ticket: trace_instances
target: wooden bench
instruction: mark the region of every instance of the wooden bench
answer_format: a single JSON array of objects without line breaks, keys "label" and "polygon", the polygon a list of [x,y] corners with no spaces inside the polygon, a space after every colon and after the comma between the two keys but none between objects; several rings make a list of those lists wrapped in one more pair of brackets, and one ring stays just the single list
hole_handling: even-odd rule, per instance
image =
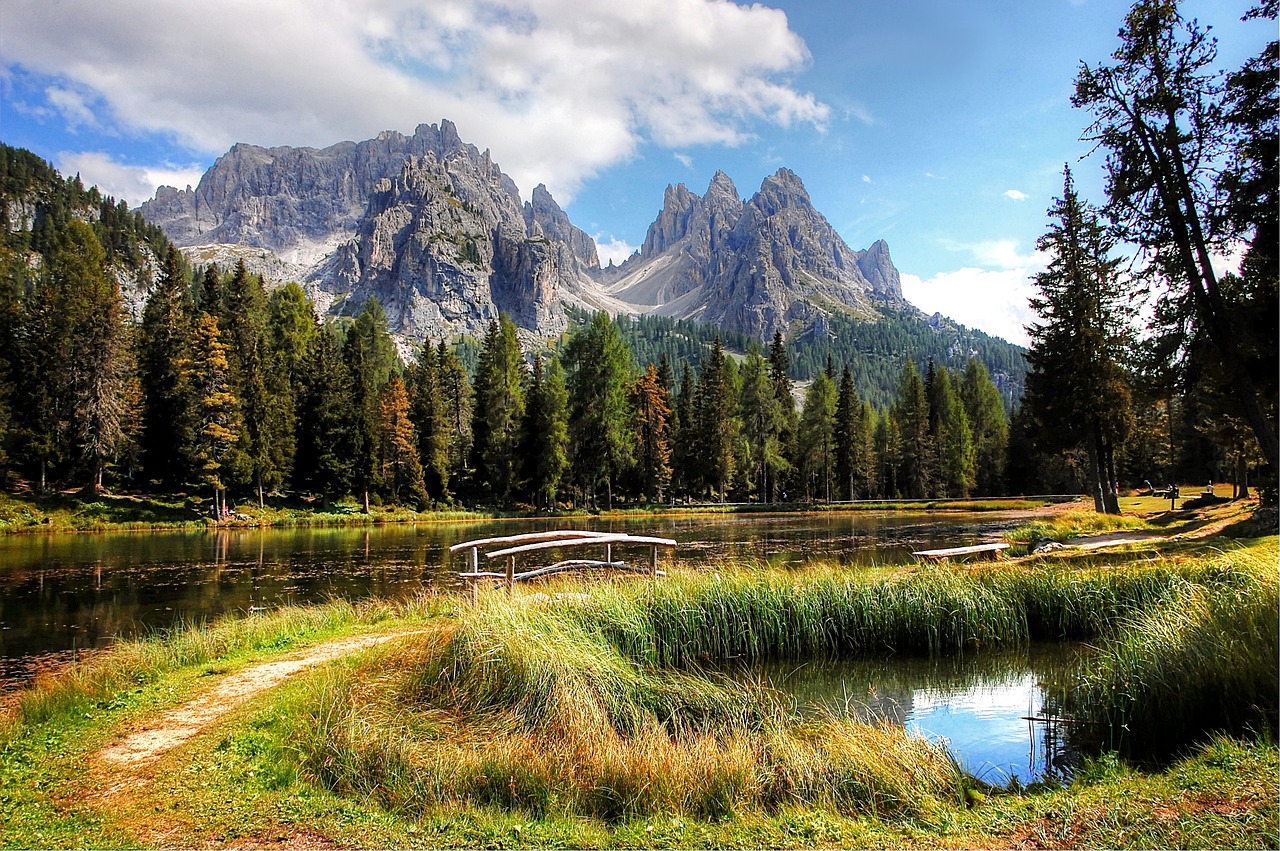
[{"label": "wooden bench", "polygon": [[1011,546],[1006,543],[990,543],[970,546],[921,551],[916,551],[911,554],[922,559],[933,561],[940,561],[951,558],[973,555],[996,557]]},{"label": "wooden bench", "polygon": [[[645,574],[654,579],[664,573],[657,568],[659,547],[675,547],[677,542],[671,539],[624,534],[571,530],[558,530],[468,541],[450,546],[450,552],[468,551],[468,570],[458,575],[469,583],[474,600],[480,581],[504,582],[509,593],[513,593],[514,583],[568,571],[595,570],[613,570]],[[576,558],[562,560],[551,565],[521,572],[516,571],[516,556],[524,553],[583,546],[604,546],[604,560]],[[631,565],[623,561],[614,561],[613,552],[614,546],[643,545],[650,549],[648,566]],[[487,559],[506,558],[505,571],[481,571],[479,561],[480,554],[486,547],[501,546],[501,548],[483,553]]]}]

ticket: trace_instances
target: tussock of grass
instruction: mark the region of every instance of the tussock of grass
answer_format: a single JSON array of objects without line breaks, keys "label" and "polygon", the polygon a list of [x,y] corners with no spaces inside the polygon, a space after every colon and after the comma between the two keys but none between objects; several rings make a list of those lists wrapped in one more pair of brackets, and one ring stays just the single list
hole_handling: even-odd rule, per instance
[{"label": "tussock of grass", "polygon": [[[1222,581],[1209,584],[1188,584],[1175,589],[1159,609],[1141,610],[1127,616],[1078,688],[1069,695],[1069,707],[1084,722],[1078,737],[1083,743],[1143,756],[1163,753],[1170,741],[1187,742],[1201,738],[1207,731],[1240,734],[1251,731],[1274,737],[1280,715],[1280,672],[1276,666],[1280,641],[1280,587],[1275,579],[1275,555],[1256,552],[1222,554],[1211,566]],[[1250,581],[1250,577],[1268,577],[1262,581]]]}]

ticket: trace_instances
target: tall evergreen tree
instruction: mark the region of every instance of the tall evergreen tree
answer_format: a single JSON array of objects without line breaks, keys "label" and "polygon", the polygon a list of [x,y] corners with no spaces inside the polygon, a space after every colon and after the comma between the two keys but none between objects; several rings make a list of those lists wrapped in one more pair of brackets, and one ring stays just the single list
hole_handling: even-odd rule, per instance
[{"label": "tall evergreen tree", "polygon": [[562,369],[554,356],[544,366],[540,356],[535,356],[526,393],[526,405],[520,455],[523,463],[523,479],[534,504],[553,510],[569,460],[568,417],[568,394]]},{"label": "tall evergreen tree", "polygon": [[637,439],[636,463],[641,495],[649,502],[661,502],[671,480],[669,435],[668,431],[671,412],[666,393],[660,383],[654,366],[650,364],[645,373],[632,385],[631,398]]},{"label": "tall evergreen tree", "polygon": [[[780,426],[778,432],[778,438],[783,462],[774,473],[775,491],[782,485],[790,470],[794,469],[797,456],[795,449],[798,420],[796,400],[793,395],[790,374],[790,358],[780,331],[775,331],[769,352],[770,374],[780,414]],[[776,494],[771,496],[771,500],[776,498]]]},{"label": "tall evergreen tree", "polygon": [[446,398],[440,383],[440,371],[435,350],[428,339],[424,345],[416,361],[409,370],[409,385],[410,415],[413,420],[418,441],[418,451],[424,471],[424,485],[429,496],[440,501],[448,499],[450,434],[449,412]]},{"label": "tall evergreen tree", "polygon": [[352,463],[353,487],[362,494],[364,511],[369,512],[369,492],[375,483],[378,461],[378,433],[381,416],[381,395],[397,365],[397,357],[388,329],[385,313],[377,299],[370,298],[347,333],[343,349],[343,357],[351,382],[351,407],[348,421]]},{"label": "tall evergreen tree", "polygon": [[868,492],[873,465],[870,424],[867,420],[869,409],[858,397],[851,372],[846,364],[842,371],[837,400],[835,418],[835,475],[845,499],[854,500]]},{"label": "tall evergreen tree", "polygon": [[[1107,150],[1107,213],[1119,235],[1151,256],[1150,267],[1173,285],[1173,295],[1186,303],[1183,313],[1216,350],[1222,372],[1273,470],[1280,469],[1276,423],[1250,373],[1248,344],[1232,317],[1236,314],[1212,264],[1213,253],[1241,235],[1251,223],[1233,215],[1215,216],[1218,209],[1229,209],[1235,176],[1229,168],[1223,180],[1222,166],[1229,158],[1241,126],[1227,119],[1230,112],[1220,75],[1215,71],[1216,41],[1193,21],[1183,20],[1175,0],[1138,0],[1127,14],[1112,65],[1081,66],[1072,103],[1091,111],[1095,119],[1083,138]],[[1264,180],[1274,214],[1275,174]],[[1273,348],[1264,373],[1270,381],[1276,374]],[[1274,92],[1275,73],[1264,74],[1264,91]],[[1173,344],[1164,350],[1177,358],[1184,348]],[[1276,120],[1273,108],[1261,126]],[[1275,157],[1275,144],[1269,142],[1268,159]],[[1263,6],[1274,17],[1275,3]]]},{"label": "tall evergreen tree", "polygon": [[702,366],[699,376],[695,409],[697,436],[695,443],[700,453],[701,481],[722,502],[726,500],[729,484],[733,481],[736,462],[734,451],[740,431],[737,415],[736,394],[725,353],[717,335],[710,354]]},{"label": "tall evergreen tree", "polygon": [[742,371],[740,413],[746,446],[748,453],[744,460],[753,479],[757,499],[769,502],[777,488],[777,478],[789,467],[783,443],[783,436],[788,424],[766,361],[758,352],[747,356]]},{"label": "tall evergreen tree", "polygon": [[326,506],[336,497],[350,492],[353,484],[355,455],[351,422],[353,388],[340,343],[330,330],[322,328],[306,358],[299,407],[297,442],[293,479],[296,484],[322,496]]},{"label": "tall evergreen tree", "polygon": [[438,385],[444,400],[447,426],[448,462],[448,480],[442,483],[447,486],[450,482],[463,480],[468,474],[467,461],[469,457],[472,443],[472,418],[473,392],[465,370],[457,353],[442,340],[437,347],[435,361],[438,373]]},{"label": "tall evergreen tree", "polygon": [[681,378],[673,410],[671,430],[672,440],[672,487],[674,492],[687,496],[693,493],[698,482],[697,461],[697,429],[695,409],[696,386],[692,368],[687,360],[682,362]]},{"label": "tall evergreen tree", "polygon": [[975,358],[970,358],[961,385],[960,394],[972,431],[975,455],[975,491],[987,496],[1004,494],[1004,470],[1009,434],[1009,427],[1000,393],[992,381],[985,366]]},{"label": "tall evergreen tree", "polygon": [[472,428],[473,440],[472,452],[475,483],[488,498],[500,503],[509,502],[518,483],[519,461],[517,455],[524,410],[524,375],[525,367],[514,324],[505,313],[490,324],[480,356],[474,388],[475,397]]},{"label": "tall evergreen tree", "polygon": [[186,428],[187,391],[183,381],[182,364],[191,360],[193,321],[189,282],[178,250],[171,246],[145,305],[138,340],[138,364],[143,398],[142,419],[142,459],[146,476],[167,489],[174,490],[189,479],[185,465],[193,436]]},{"label": "tall evergreen tree", "polygon": [[577,479],[589,495],[594,495],[602,484],[605,488],[608,506],[612,508],[614,486],[621,474],[629,468],[634,458],[635,440],[628,399],[631,382],[630,355],[614,321],[601,311],[569,341],[564,351],[569,397],[569,431],[574,450],[574,463]]},{"label": "tall evergreen tree", "polygon": [[1120,365],[1129,330],[1127,326],[1129,295],[1116,270],[1120,261],[1111,257],[1113,241],[1093,210],[1079,200],[1068,168],[1064,177],[1064,193],[1048,211],[1054,221],[1037,246],[1050,256],[1048,267],[1035,278],[1041,294],[1030,303],[1042,321],[1029,328],[1032,346],[1027,358],[1030,364],[1025,402],[1044,436],[1060,449],[1084,445],[1089,457],[1089,489],[1098,512],[1118,513],[1114,450],[1124,439],[1132,423],[1131,398],[1126,377]]},{"label": "tall evergreen tree", "polygon": [[50,262],[52,278],[62,297],[60,305],[67,331],[66,385],[70,401],[70,432],[86,478],[86,491],[96,493],[101,486],[105,463],[114,456],[124,436],[128,377],[132,370],[124,321],[124,308],[118,285],[106,269],[106,255],[91,227],[74,219],[65,226]]},{"label": "tall evergreen tree", "polygon": [[804,404],[800,416],[798,435],[798,455],[804,476],[806,495],[811,498],[817,497],[827,501],[832,500],[835,468],[835,440],[837,400],[837,389],[824,370],[812,383],[806,392]]},{"label": "tall evergreen tree", "polygon": [[928,497],[932,488],[931,471],[934,467],[933,444],[929,434],[930,410],[923,382],[913,362],[908,358],[903,367],[898,396],[892,414],[897,432],[896,444],[900,460],[897,481],[905,497],[918,499]]}]

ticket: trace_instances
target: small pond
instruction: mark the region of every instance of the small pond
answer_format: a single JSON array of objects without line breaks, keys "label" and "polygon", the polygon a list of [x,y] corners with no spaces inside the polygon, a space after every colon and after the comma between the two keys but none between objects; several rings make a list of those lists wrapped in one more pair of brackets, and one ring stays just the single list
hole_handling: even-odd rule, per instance
[{"label": "small pond", "polygon": [[1076,645],[1043,644],[1020,650],[983,652],[933,658],[768,663],[748,670],[794,699],[801,714],[831,713],[861,721],[894,723],[931,740],[943,739],[963,769],[987,783],[1004,786],[1016,779],[1021,785],[1044,780],[1069,778],[1078,758],[1065,741],[1069,720],[1062,719],[1053,699],[1084,665],[1084,649]]}]

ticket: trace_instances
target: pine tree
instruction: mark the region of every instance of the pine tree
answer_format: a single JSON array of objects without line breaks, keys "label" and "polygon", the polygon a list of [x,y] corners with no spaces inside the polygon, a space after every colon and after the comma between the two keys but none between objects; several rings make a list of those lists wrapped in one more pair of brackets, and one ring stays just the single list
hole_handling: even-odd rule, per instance
[{"label": "pine tree", "polygon": [[188,393],[184,383],[181,365],[191,359],[193,320],[189,284],[178,250],[170,245],[163,266],[145,306],[140,329],[138,362],[142,396],[142,460],[147,476],[162,487],[173,490],[189,479],[184,460],[190,455],[190,444],[193,438],[184,421]]},{"label": "pine tree", "polygon": [[402,379],[397,375],[392,375],[382,392],[380,401],[381,417],[378,439],[378,452],[379,460],[377,482],[394,503],[401,505],[406,498],[414,501],[421,510],[427,504],[428,498],[423,481],[423,471],[417,449],[417,439],[409,413],[409,402]]},{"label": "pine tree", "polygon": [[514,324],[505,313],[490,324],[480,356],[474,388],[475,398],[472,422],[473,445],[472,454],[476,485],[492,500],[504,504],[509,502],[518,483],[519,460],[517,454],[524,409],[524,363]]},{"label": "pine tree", "polygon": [[[798,412],[789,374],[790,359],[780,331],[775,331],[769,352],[770,374],[780,414],[780,425],[777,435],[782,461],[774,472],[775,491],[781,486],[789,472],[795,468],[797,459],[796,440],[798,425]],[[771,495],[771,500],[776,499],[776,495]]]},{"label": "pine tree", "polygon": [[225,492],[227,484],[226,476],[231,455],[242,431],[240,421],[238,401],[231,389],[227,346],[222,342],[217,319],[207,314],[202,314],[197,321],[191,348],[191,359],[183,363],[184,382],[191,390],[190,425],[194,438],[191,448],[190,468],[196,471],[198,482],[212,490],[214,516],[219,517],[226,511]]},{"label": "pine tree", "polygon": [[784,413],[768,371],[768,365],[760,354],[754,353],[747,357],[742,372],[740,411],[747,453],[744,464],[753,477],[757,499],[768,502],[776,489],[778,476],[789,467],[781,437],[787,425]]},{"label": "pine tree", "polygon": [[710,354],[704,363],[699,375],[695,408],[697,439],[695,443],[700,452],[701,481],[721,502],[726,501],[729,483],[733,481],[736,461],[734,451],[740,431],[740,424],[737,417],[736,393],[720,339],[717,335]]},{"label": "pine tree", "polygon": [[1009,434],[1009,425],[999,391],[991,380],[986,367],[975,358],[970,358],[961,386],[960,394],[972,431],[975,455],[975,489],[978,494],[987,496],[1004,494],[1004,470]]},{"label": "pine tree", "polygon": [[533,503],[553,511],[563,477],[568,465],[568,395],[562,370],[557,359],[553,357],[544,366],[540,356],[535,356],[526,393],[525,419],[522,433],[520,454],[523,462],[523,480]]},{"label": "pine tree", "polygon": [[422,348],[416,361],[410,369],[408,390],[411,414],[418,440],[418,452],[423,466],[424,486],[431,499],[442,501],[448,500],[450,433],[449,415],[446,398],[440,384],[440,374],[435,350],[428,339]]},{"label": "pine tree", "polygon": [[693,493],[697,485],[697,429],[695,411],[696,386],[692,368],[687,360],[682,362],[682,375],[673,410],[671,429],[672,451],[672,487],[675,492],[687,496]]},{"label": "pine tree", "polygon": [[362,495],[364,512],[369,513],[369,491],[374,485],[378,463],[378,433],[381,416],[381,394],[397,365],[395,349],[389,334],[385,313],[377,300],[370,297],[347,333],[343,349],[343,356],[351,381],[351,407],[348,420],[352,463],[353,486]]},{"label": "pine tree", "polygon": [[70,434],[87,478],[86,492],[96,493],[101,486],[105,464],[116,453],[124,436],[128,377],[132,369],[124,323],[124,309],[119,287],[105,267],[106,255],[91,227],[73,219],[62,232],[50,263],[52,279],[61,295],[60,305],[66,329],[67,365],[66,385],[70,400]]},{"label": "pine tree", "polygon": [[835,417],[835,472],[837,480],[845,498],[851,500],[857,499],[868,491],[872,465],[871,431],[867,420],[869,408],[859,399],[850,370],[846,364],[842,372],[838,393]]},{"label": "pine tree", "polygon": [[567,387],[569,394],[569,430],[574,452],[574,469],[579,484],[593,497],[600,485],[604,485],[608,506],[612,508],[614,487],[620,477],[630,466],[634,458],[635,439],[628,398],[631,382],[630,355],[615,323],[604,312],[599,312],[569,342],[564,351]]},{"label": "pine tree", "polygon": [[321,329],[305,360],[299,406],[297,441],[293,479],[296,484],[322,496],[326,505],[336,497],[350,492],[354,481],[354,451],[351,413],[353,408],[351,378],[342,354],[341,345],[330,330]]},{"label": "pine tree", "polygon": [[824,371],[808,388],[800,417],[797,446],[805,483],[807,496],[820,498],[830,502],[832,497],[833,475],[835,471],[835,438],[837,399],[837,392],[834,384]]},{"label": "pine tree", "polygon": [[467,460],[470,454],[472,439],[471,431],[473,394],[466,372],[456,352],[442,340],[437,347],[435,360],[438,372],[438,383],[444,402],[447,423],[448,465],[448,479],[443,484],[464,479],[468,473]]},{"label": "pine tree", "polygon": [[[1127,14],[1112,65],[1081,66],[1072,105],[1089,109],[1096,119],[1083,137],[1109,151],[1106,160],[1108,201],[1106,212],[1116,236],[1139,247],[1151,258],[1150,269],[1174,286],[1170,295],[1186,303],[1180,313],[1190,320],[1182,327],[1200,331],[1217,353],[1223,375],[1273,470],[1280,469],[1280,450],[1274,418],[1249,372],[1249,343],[1233,319],[1235,314],[1212,263],[1214,251],[1241,237],[1251,222],[1231,213],[1234,169],[1220,173],[1242,128],[1228,118],[1234,113],[1216,68],[1216,40],[1193,21],[1184,21],[1174,0],[1138,0]],[[1274,193],[1269,204],[1252,188],[1244,198],[1246,208],[1261,200],[1274,214]],[[1275,357],[1271,348],[1264,373],[1268,382],[1275,380]],[[1276,118],[1261,96],[1257,103],[1265,117],[1261,129]],[[1275,71],[1267,68],[1263,77],[1265,89],[1274,91]],[[1275,193],[1275,173],[1263,177],[1264,192]],[[1273,139],[1261,140],[1268,159],[1276,157]],[[1177,360],[1185,347],[1171,344],[1164,351]],[[1264,5],[1262,15],[1275,17],[1275,3]],[[1274,309],[1266,322],[1274,327]],[[1255,308],[1270,306],[1264,298]]]},{"label": "pine tree", "polygon": [[1089,489],[1098,512],[1118,513],[1113,450],[1123,441],[1132,423],[1131,396],[1119,359],[1126,344],[1129,295],[1117,271],[1119,260],[1111,257],[1113,242],[1095,213],[1077,197],[1069,168],[1065,170],[1063,198],[1056,200],[1048,213],[1055,220],[1037,246],[1051,257],[1047,268],[1035,278],[1042,295],[1030,301],[1033,309],[1043,321],[1028,328],[1033,345],[1027,357],[1030,364],[1025,402],[1042,433],[1052,444],[1064,449],[1083,445],[1089,455]]},{"label": "pine tree", "polygon": [[666,394],[660,383],[654,366],[650,364],[645,372],[632,387],[631,402],[634,414],[637,441],[636,464],[641,493],[645,500],[651,502],[661,502],[671,480],[669,436],[668,432],[671,413]]},{"label": "pine tree", "polygon": [[902,371],[898,397],[893,410],[893,419],[897,428],[896,444],[900,460],[897,481],[906,498],[925,498],[930,494],[932,487],[930,472],[933,468],[933,444],[929,434],[930,412],[924,385],[913,362],[907,358]]}]

